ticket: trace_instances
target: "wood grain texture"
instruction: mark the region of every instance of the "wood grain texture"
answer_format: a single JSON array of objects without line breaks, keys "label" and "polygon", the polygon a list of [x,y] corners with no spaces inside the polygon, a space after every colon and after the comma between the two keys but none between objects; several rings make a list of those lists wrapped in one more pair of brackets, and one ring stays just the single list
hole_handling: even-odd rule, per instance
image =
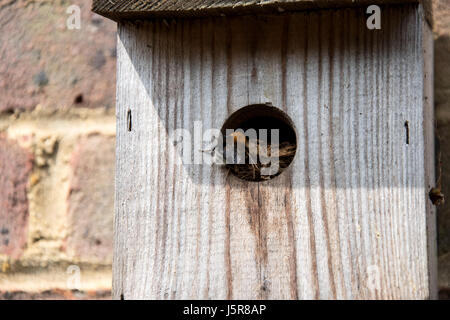
[{"label": "wood grain texture", "polygon": [[[426,97],[430,94],[429,77],[431,61],[421,6],[412,5],[383,10],[382,30],[366,30],[364,9],[350,9],[258,17],[229,17],[172,21],[124,22],[119,23],[117,107],[117,143],[115,238],[113,293],[115,298],[138,299],[385,299],[403,298],[420,299],[435,297],[432,240],[435,236],[434,223],[427,214],[431,209],[427,196],[429,185],[434,178],[430,145],[432,122]],[[200,120],[204,129],[220,128],[231,113],[246,105],[270,102],[287,113],[297,128],[298,151],[292,165],[275,179],[259,183],[242,181],[227,173],[224,167],[181,163],[182,147],[172,139],[177,128],[186,128],[194,135],[194,122]],[[202,157],[201,146],[195,145],[192,157]],[[128,131],[127,116],[129,109],[132,115],[132,131]],[[409,122],[409,145],[406,141],[405,121]]]},{"label": "wood grain texture", "polygon": [[97,13],[115,20],[157,17],[192,17],[218,15],[227,15],[260,13],[278,13],[286,11],[293,11],[313,9],[336,8],[377,5],[385,5],[413,3],[421,3],[425,9],[426,15],[431,23],[431,0],[223,0],[219,1],[215,0],[134,0],[93,0],[92,10]]},{"label": "wood grain texture", "polygon": [[[423,34],[422,41],[423,45],[424,65],[424,128],[425,149],[424,151],[425,161],[425,181],[428,190],[436,186],[435,167],[435,142],[434,131],[435,127],[434,112],[434,58],[434,42],[433,33],[429,25],[423,22]],[[428,241],[429,263],[429,276],[431,299],[438,299],[437,277],[438,273],[437,258],[437,245],[438,239],[436,209],[427,198],[427,227]]]}]

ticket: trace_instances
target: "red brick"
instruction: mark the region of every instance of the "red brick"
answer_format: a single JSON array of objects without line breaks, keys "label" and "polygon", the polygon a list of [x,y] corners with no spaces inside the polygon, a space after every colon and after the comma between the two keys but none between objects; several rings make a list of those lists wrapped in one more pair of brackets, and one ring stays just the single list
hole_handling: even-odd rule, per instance
[{"label": "red brick", "polygon": [[23,250],[26,244],[28,219],[29,215],[28,210],[28,205],[27,192],[29,177],[32,170],[32,155],[14,142],[0,136],[0,233],[0,253],[6,254],[14,258],[19,257]]},{"label": "red brick", "polygon": [[[38,104],[50,108],[68,106],[87,107],[114,106],[115,88],[115,65],[116,27],[115,23],[90,12],[91,1],[73,0],[69,2],[35,1],[17,0],[19,1],[8,1],[6,5],[0,5],[0,18],[2,31],[0,35],[0,54],[2,63],[0,65],[0,112],[19,110],[31,110]],[[81,30],[69,30],[65,24],[69,16],[66,11],[70,5],[78,5],[81,9]],[[82,103],[78,97],[83,96]]]},{"label": "red brick", "polygon": [[432,0],[433,7],[433,11],[434,29],[435,34],[443,34],[445,33],[450,34],[450,2],[447,0]]},{"label": "red brick", "polygon": [[73,172],[70,183],[69,204],[70,231],[67,243],[68,250],[74,252],[77,257],[90,261],[103,261],[110,262],[112,258],[113,228],[114,196],[115,141],[114,137],[108,137],[100,135],[91,135],[80,140],[73,153],[71,164]]}]

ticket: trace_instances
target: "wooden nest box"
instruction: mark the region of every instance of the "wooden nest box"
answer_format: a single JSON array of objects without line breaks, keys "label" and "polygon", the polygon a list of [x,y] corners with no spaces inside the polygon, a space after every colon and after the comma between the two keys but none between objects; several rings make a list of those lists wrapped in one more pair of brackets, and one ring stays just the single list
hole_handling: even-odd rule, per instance
[{"label": "wooden nest box", "polygon": [[[434,163],[432,70],[433,50],[428,2],[411,0],[311,0],[137,1],[93,0],[93,11],[118,21],[116,212],[113,293],[115,298],[138,299],[425,299],[436,297],[436,251],[435,210],[428,193],[435,185]],[[262,129],[278,130],[277,144],[272,139],[268,146],[274,151],[277,145],[284,156],[279,172],[263,176],[261,162],[246,167],[208,161],[221,143],[211,146],[221,132],[225,140],[231,136],[226,130],[244,129],[244,136],[234,135],[235,146],[244,143],[247,160],[251,155],[250,137],[246,132],[253,127],[258,134],[257,145],[262,146]],[[224,147],[222,160],[230,149]]]}]

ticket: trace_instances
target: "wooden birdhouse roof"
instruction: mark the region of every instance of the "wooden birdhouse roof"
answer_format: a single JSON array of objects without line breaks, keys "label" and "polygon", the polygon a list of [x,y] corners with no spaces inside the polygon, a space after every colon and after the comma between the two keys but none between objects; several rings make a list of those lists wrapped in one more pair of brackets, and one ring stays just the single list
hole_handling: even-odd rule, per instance
[{"label": "wooden birdhouse roof", "polygon": [[188,17],[253,14],[254,13],[278,13],[288,11],[296,11],[314,9],[339,8],[361,6],[395,4],[422,3],[429,21],[431,16],[431,0],[93,0],[93,6],[92,11],[99,14],[114,20],[131,19]]}]

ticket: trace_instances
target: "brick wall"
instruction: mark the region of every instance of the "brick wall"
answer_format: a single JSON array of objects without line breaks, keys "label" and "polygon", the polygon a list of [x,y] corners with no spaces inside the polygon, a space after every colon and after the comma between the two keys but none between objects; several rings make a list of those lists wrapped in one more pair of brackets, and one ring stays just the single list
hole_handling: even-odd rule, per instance
[{"label": "brick wall", "polygon": [[450,0],[438,0],[433,2],[435,45],[435,108],[437,124],[437,135],[438,145],[437,154],[441,153],[442,187],[442,191],[447,197],[447,202],[438,209],[438,225],[439,235],[438,239],[439,255],[439,282],[441,289],[441,298],[450,298]]},{"label": "brick wall", "polygon": [[[90,12],[90,1],[5,0],[0,3],[0,164],[0,299],[106,299],[111,296],[112,223],[114,190],[115,81],[115,24]],[[435,71],[436,109],[443,173],[443,192],[450,197],[450,0],[437,0],[433,2],[435,18],[435,46],[436,66]],[[449,294],[450,282],[450,201],[439,208],[439,278],[442,298]],[[66,10],[72,3],[81,7],[81,30],[68,30],[66,26],[67,15]],[[75,282],[79,271],[80,283]]]},{"label": "brick wall", "polygon": [[[111,287],[112,231],[114,187],[115,120],[114,113],[115,89],[115,24],[90,12],[90,1],[77,0],[65,1],[43,1],[7,0],[0,3],[0,161],[0,299],[78,299],[109,298]],[[66,22],[70,15],[65,11],[73,3],[81,8],[81,30],[68,30]]]}]

